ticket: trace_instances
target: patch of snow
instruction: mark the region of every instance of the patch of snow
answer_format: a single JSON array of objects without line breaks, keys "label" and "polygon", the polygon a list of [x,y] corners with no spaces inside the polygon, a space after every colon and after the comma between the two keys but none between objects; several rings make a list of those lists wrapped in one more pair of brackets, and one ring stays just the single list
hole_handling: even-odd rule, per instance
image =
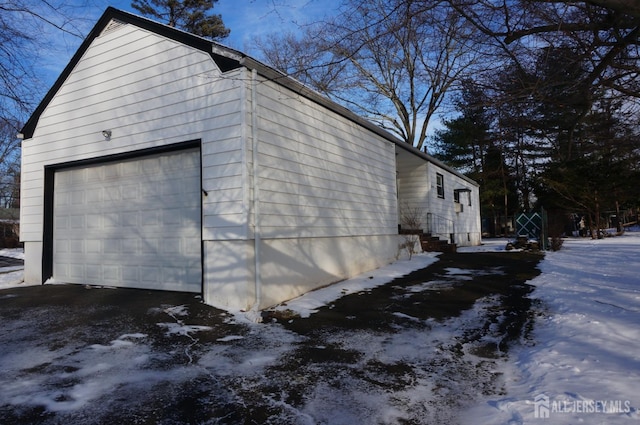
[{"label": "patch of snow", "polygon": [[157,323],[157,325],[161,327],[166,328],[166,335],[177,335],[190,336],[191,333],[210,330],[213,329],[209,326],[197,325],[187,325],[180,323]]},{"label": "patch of snow", "polygon": [[506,248],[507,244],[513,241],[507,238],[493,238],[489,239],[483,239],[482,244],[478,246],[460,247],[457,248],[457,251],[461,253],[484,252],[515,252],[513,251],[507,251]]},{"label": "patch of snow", "polygon": [[2,248],[4,249],[0,249],[0,256],[5,257],[15,258],[24,260],[24,250],[21,248]]},{"label": "patch of snow", "polygon": [[400,260],[367,273],[364,273],[356,277],[306,293],[275,308],[275,310],[285,311],[288,310],[295,312],[303,318],[308,317],[322,307],[330,304],[334,301],[346,295],[366,291],[385,284],[396,278],[426,267],[434,263],[438,260],[436,253],[423,253],[414,255],[411,260]]},{"label": "patch of snow", "polygon": [[438,291],[452,289],[453,285],[452,281],[448,280],[433,280],[425,282],[418,284],[409,286],[404,288],[404,290],[407,294],[404,296],[410,296],[411,293],[418,293],[426,291]]},{"label": "patch of snow", "polygon": [[472,271],[468,269],[451,268],[447,268],[445,269],[449,275],[468,275],[472,274]]},{"label": "patch of snow", "polygon": [[6,289],[23,286],[30,286],[24,284],[24,273],[22,269],[16,271],[0,272],[0,289]]},{"label": "patch of snow", "polygon": [[167,307],[163,309],[163,312],[175,318],[178,317],[183,317],[188,316],[188,307],[185,305],[179,305],[181,306],[177,306]]},{"label": "patch of snow", "polygon": [[[144,343],[144,334],[135,333],[122,335],[108,346],[99,344],[83,347],[78,347],[71,344],[58,349],[49,349],[45,346],[32,346],[27,340],[27,350],[17,350],[15,356],[4,355],[2,367],[4,373],[0,375],[0,401],[12,405],[42,406],[49,412],[72,412],[87,407],[99,399],[107,397],[102,405],[107,405],[114,394],[124,395],[130,392],[132,396],[140,392],[145,392],[161,382],[167,385],[176,384],[197,375],[199,371],[180,366],[167,370],[155,370],[148,367],[154,350]],[[42,373],[25,372],[41,369]]]},{"label": "patch of snow", "polygon": [[125,334],[121,336],[115,340],[111,341],[109,346],[98,344],[94,344],[89,347],[98,350],[105,349],[126,347],[134,345],[134,341],[130,341],[131,339],[135,340],[140,339],[147,337],[147,334],[137,333],[130,334]]},{"label": "patch of snow", "polygon": [[244,337],[239,335],[230,335],[220,338],[218,338],[217,341],[224,342],[225,342],[244,339]]},{"label": "patch of snow", "polygon": [[213,346],[198,359],[198,365],[210,371],[216,375],[225,376],[231,376],[240,378],[262,375],[265,368],[271,365],[284,355],[292,350],[296,343],[302,340],[303,338],[278,326],[266,326],[253,323],[249,334],[245,336],[244,343],[240,345],[222,344]]}]

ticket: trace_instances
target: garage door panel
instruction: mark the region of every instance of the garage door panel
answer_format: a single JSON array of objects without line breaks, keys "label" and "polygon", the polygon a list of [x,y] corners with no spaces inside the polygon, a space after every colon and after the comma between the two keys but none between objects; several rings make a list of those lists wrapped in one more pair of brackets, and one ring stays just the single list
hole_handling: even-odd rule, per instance
[{"label": "garage door panel", "polygon": [[201,205],[199,149],[161,154],[115,163],[102,164],[78,169],[56,171],[54,194],[54,279],[61,282],[101,284],[105,285],[201,292]]}]

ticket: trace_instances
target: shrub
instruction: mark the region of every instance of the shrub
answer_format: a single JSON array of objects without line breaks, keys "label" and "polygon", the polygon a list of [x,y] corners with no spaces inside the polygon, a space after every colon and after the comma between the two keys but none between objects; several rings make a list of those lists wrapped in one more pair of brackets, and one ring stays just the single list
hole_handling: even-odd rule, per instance
[{"label": "shrub", "polygon": [[550,247],[553,251],[557,251],[561,249],[563,243],[563,239],[561,237],[557,236],[550,238]]}]

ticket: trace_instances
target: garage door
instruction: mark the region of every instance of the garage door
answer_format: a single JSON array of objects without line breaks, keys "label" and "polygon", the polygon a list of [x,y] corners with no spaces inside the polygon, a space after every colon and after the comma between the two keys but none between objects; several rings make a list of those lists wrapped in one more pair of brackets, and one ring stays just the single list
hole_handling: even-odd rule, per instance
[{"label": "garage door", "polygon": [[53,278],[58,282],[197,292],[201,292],[201,214],[200,157],[199,148],[182,151],[151,155],[129,160],[61,170],[55,172],[54,195]]}]

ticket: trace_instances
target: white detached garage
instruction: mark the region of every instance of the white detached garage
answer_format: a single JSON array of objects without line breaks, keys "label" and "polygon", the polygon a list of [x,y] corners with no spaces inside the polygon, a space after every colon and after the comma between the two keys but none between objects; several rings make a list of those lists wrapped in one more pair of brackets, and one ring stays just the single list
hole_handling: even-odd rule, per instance
[{"label": "white detached garage", "polygon": [[[457,190],[469,190],[467,239],[479,242],[479,220],[476,184],[393,138],[386,132],[283,75],[233,49],[109,7],[22,130],[21,238],[25,247],[25,281],[38,284],[48,281],[184,291],[201,293],[208,304],[231,309],[260,309],[287,300],[307,291],[392,262],[398,252],[398,186],[402,195],[413,186],[408,181],[419,182],[434,170],[454,178]],[[396,156],[415,169],[402,182],[396,171]]]}]

